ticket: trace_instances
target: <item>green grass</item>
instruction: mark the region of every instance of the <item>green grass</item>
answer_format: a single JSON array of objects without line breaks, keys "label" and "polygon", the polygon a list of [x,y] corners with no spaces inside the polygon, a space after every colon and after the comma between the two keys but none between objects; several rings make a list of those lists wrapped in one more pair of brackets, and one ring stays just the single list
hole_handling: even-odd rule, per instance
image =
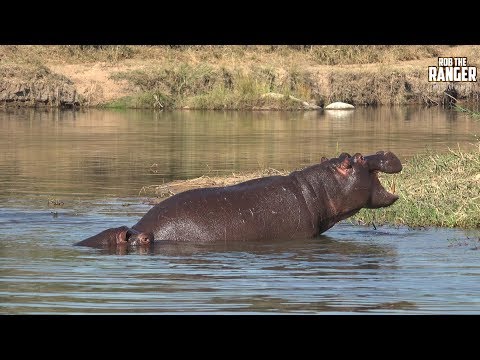
[{"label": "green grass", "polygon": [[400,198],[393,206],[380,209],[363,209],[351,219],[360,223],[365,223],[405,225],[412,227],[429,226],[473,228],[480,228],[480,140],[468,151],[450,149],[446,154],[439,154],[431,152],[418,155],[405,162],[403,172],[395,176],[389,175],[381,176],[381,181],[386,189],[390,188],[395,177],[396,190]]},{"label": "green grass", "polygon": [[[123,72],[118,72],[112,75],[113,80],[127,80],[134,88],[138,89],[138,95],[133,99],[122,99],[120,104],[132,104],[153,107],[154,101],[137,101],[137,97],[144,99],[154,99],[152,94],[156,94],[164,108],[219,109],[266,109],[273,108],[283,110],[301,109],[302,107],[298,102],[290,99],[289,94],[297,98],[315,103],[316,99],[312,101],[311,83],[312,79],[308,72],[292,68],[279,82],[272,68],[257,65],[248,71],[236,69],[232,71],[222,67],[218,68],[205,64],[197,66],[185,64],[142,70],[138,70]],[[274,92],[286,95],[281,100],[262,96],[270,92]],[[113,104],[109,104],[108,107],[117,106],[118,101]]]},{"label": "green grass", "polygon": [[463,107],[457,104],[455,104],[454,107],[455,110],[460,112],[465,113],[473,118],[477,120],[480,120],[480,111],[477,110],[477,111],[469,109],[465,107]]},{"label": "green grass", "polygon": [[170,107],[173,103],[173,99],[165,95],[158,92],[148,91],[147,92],[143,92],[130,96],[126,96],[112,101],[101,106],[101,108],[116,109],[138,109],[155,108],[162,109],[166,107]]}]

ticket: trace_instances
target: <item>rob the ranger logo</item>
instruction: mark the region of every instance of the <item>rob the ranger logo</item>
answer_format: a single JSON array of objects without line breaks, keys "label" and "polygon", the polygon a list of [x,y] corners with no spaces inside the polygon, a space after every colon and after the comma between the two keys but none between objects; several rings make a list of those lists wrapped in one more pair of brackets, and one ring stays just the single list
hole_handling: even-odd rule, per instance
[{"label": "rob the ranger logo", "polygon": [[429,74],[428,79],[429,82],[476,82],[477,74],[477,68],[473,66],[467,66],[467,57],[438,57],[438,66],[430,66],[428,69]]}]

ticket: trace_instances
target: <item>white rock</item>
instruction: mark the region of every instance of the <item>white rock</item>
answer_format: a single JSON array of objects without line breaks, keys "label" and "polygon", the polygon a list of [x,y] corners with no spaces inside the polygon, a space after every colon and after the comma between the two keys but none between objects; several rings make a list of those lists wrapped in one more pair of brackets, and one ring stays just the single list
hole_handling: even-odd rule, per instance
[{"label": "white rock", "polygon": [[341,102],[335,102],[326,106],[325,109],[332,110],[340,110],[353,109],[356,108],[352,105],[347,103]]}]

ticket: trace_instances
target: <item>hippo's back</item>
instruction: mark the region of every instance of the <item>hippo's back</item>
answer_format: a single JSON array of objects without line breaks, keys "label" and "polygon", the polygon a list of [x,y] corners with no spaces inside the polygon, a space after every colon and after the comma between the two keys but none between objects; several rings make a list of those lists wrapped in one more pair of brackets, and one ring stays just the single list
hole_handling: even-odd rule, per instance
[{"label": "hippo's back", "polygon": [[304,228],[311,229],[311,222],[306,213],[307,209],[296,180],[288,176],[273,176],[248,181],[234,186],[194,189],[175,195],[156,205],[133,227],[140,231],[152,231],[156,241],[164,240],[204,242],[219,241],[240,241],[269,239],[273,238],[292,237]]}]

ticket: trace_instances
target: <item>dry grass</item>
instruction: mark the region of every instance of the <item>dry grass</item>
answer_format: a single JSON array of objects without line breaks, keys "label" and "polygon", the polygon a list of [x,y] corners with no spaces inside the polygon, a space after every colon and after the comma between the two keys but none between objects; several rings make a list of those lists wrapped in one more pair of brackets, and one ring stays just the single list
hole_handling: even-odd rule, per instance
[{"label": "dry grass", "polygon": [[[480,58],[480,46],[354,45],[302,46],[270,45],[252,46],[128,46],[124,45],[48,46],[23,45],[19,46],[0,46],[0,65],[6,68],[45,68],[68,77],[75,85],[79,95],[87,99],[85,106],[102,104],[111,107],[153,108],[161,105],[165,108],[216,109],[298,109],[302,107],[297,103],[286,100],[261,98],[264,93],[273,92],[290,95],[313,104],[322,106],[326,103],[337,101],[351,102],[355,105],[398,104],[421,103],[431,105],[441,104],[446,85],[427,83],[426,68],[437,63],[437,56],[468,56],[469,65],[478,65]],[[480,95],[480,82],[472,84],[456,84],[459,99],[478,102]],[[96,72],[86,71],[93,67]]]},{"label": "dry grass", "polygon": [[3,62],[14,62],[21,65],[36,63],[42,64],[51,63],[67,63],[69,64],[76,63],[108,62],[113,63],[135,57],[141,47],[121,45],[65,45],[61,46],[53,45],[11,45],[7,46],[0,46],[0,60]]},{"label": "dry grass", "polygon": [[47,67],[40,64],[29,64],[24,66],[0,63],[0,80],[7,81],[11,79],[20,79],[24,81],[30,82],[42,80],[51,82],[72,84],[72,82],[67,78],[59,74],[54,73]]},{"label": "dry grass", "polygon": [[197,178],[185,180],[178,180],[159,185],[153,185],[145,186],[140,190],[139,194],[154,195],[155,199],[150,200],[151,203],[156,203],[160,202],[165,198],[187,190],[202,188],[216,187],[233,185],[253,179],[267,176],[280,175],[286,175],[290,173],[285,170],[279,170],[271,168],[260,170],[254,172],[242,173],[233,173],[227,176],[210,176],[204,175]]},{"label": "dry grass", "polygon": [[417,60],[422,58],[435,57],[439,56],[441,50],[441,46],[425,46],[415,45],[411,46],[399,45],[345,45],[335,46],[326,45],[322,46],[311,46],[311,57],[319,64],[328,65],[369,64],[376,63],[391,63],[403,61]]}]

